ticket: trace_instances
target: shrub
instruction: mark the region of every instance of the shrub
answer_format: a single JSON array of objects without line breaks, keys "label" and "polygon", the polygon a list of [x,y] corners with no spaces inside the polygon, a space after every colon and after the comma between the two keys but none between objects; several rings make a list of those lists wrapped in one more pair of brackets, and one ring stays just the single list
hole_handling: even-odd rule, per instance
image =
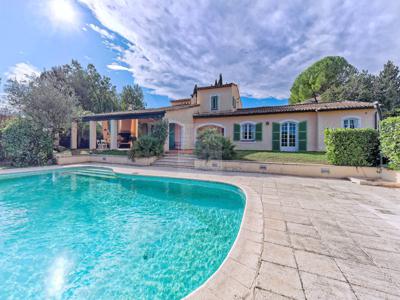
[{"label": "shrub", "polygon": [[5,155],[2,145],[2,128],[0,128],[0,162],[4,161],[5,159]]},{"label": "shrub", "polygon": [[17,167],[44,165],[47,164],[53,159],[53,141],[51,133],[44,131],[36,126],[32,121],[22,118],[15,118],[8,123],[2,131],[2,137],[1,142],[5,158],[10,161],[13,166],[19,166]]},{"label": "shrub", "polygon": [[164,145],[168,136],[168,121],[164,119],[157,122],[153,124],[152,130],[149,135],[144,135],[139,137],[134,143],[128,154],[129,158],[134,161],[135,157],[142,157],[161,156],[164,151]]},{"label": "shrub", "polygon": [[326,151],[328,162],[335,165],[358,166],[371,166],[376,165],[379,151],[379,143],[377,130],[371,129],[342,129],[325,129],[325,137]]},{"label": "shrub", "polygon": [[400,168],[400,117],[391,117],[382,121],[381,124],[380,140],[382,153],[390,160],[389,165],[390,167],[398,169]]},{"label": "shrub", "polygon": [[198,158],[207,160],[212,159],[219,159],[228,160],[233,158],[235,154],[234,147],[230,140],[224,137],[215,129],[206,129],[198,135],[195,147],[195,154]]},{"label": "shrub", "polygon": [[162,155],[163,151],[163,148],[164,144],[160,144],[158,139],[152,136],[148,135],[144,135],[144,136],[139,137],[130,150],[128,155],[131,160],[134,160],[136,156],[137,157],[147,157],[158,156]]},{"label": "shrub", "polygon": [[153,125],[152,131],[150,135],[158,140],[160,144],[164,145],[168,136],[168,127],[169,125],[168,120],[165,119],[155,122]]},{"label": "shrub", "polygon": [[1,117],[0,120],[0,162],[4,161],[5,159],[5,155],[2,145],[2,131],[8,122],[8,121],[1,120]]}]

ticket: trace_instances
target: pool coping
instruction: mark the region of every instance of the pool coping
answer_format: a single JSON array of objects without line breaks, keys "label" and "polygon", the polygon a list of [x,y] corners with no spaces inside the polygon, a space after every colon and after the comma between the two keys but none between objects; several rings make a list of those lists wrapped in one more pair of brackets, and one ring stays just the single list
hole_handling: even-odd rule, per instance
[{"label": "pool coping", "polygon": [[252,295],[255,287],[256,279],[260,266],[263,247],[263,209],[261,197],[257,192],[250,187],[239,182],[232,177],[225,174],[218,174],[201,171],[191,172],[185,172],[185,169],[178,172],[162,168],[144,168],[133,166],[126,166],[95,163],[76,164],[64,166],[53,166],[13,169],[0,170],[0,175],[22,173],[33,173],[43,171],[47,171],[80,167],[103,167],[111,169],[117,174],[151,176],[199,180],[229,184],[239,188],[245,195],[245,205],[242,220],[238,234],[231,248],[223,262],[219,267],[204,283],[187,295],[184,299],[226,299],[228,295],[234,294],[239,298],[244,298]]}]

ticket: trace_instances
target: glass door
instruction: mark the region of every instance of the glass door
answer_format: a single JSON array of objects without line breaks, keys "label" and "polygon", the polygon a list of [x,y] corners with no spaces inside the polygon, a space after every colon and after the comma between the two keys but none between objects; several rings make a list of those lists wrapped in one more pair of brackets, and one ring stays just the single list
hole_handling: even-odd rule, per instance
[{"label": "glass door", "polygon": [[293,122],[286,122],[281,124],[281,151],[297,151],[297,123]]},{"label": "glass door", "polygon": [[175,125],[174,123],[170,123],[169,126],[169,150],[175,150],[176,145],[175,144]]}]

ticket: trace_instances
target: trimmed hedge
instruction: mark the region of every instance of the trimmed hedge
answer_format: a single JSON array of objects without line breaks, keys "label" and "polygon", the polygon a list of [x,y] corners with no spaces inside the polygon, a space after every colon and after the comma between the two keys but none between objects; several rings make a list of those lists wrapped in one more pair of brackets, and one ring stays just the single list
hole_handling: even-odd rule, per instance
[{"label": "trimmed hedge", "polygon": [[328,162],[335,165],[354,166],[373,166],[377,164],[377,159],[379,152],[379,145],[378,132],[373,129],[346,129],[338,128],[336,129],[325,129],[325,135],[326,153]]},{"label": "trimmed hedge", "polygon": [[8,122],[6,126],[2,130],[1,143],[5,158],[10,161],[13,166],[22,167],[44,165],[53,163],[53,139],[51,134],[37,127],[32,121],[22,118],[15,118]]},{"label": "trimmed hedge", "polygon": [[391,168],[400,169],[400,117],[389,117],[381,122],[380,138],[381,146],[382,153],[390,160],[389,165]]}]

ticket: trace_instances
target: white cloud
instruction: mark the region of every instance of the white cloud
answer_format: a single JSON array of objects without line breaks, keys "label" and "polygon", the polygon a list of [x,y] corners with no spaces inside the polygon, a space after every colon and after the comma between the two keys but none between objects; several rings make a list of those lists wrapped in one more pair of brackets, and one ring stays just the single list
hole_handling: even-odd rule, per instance
[{"label": "white cloud", "polygon": [[320,1],[306,0],[281,1],[269,0],[239,1],[177,1],[139,0],[135,1],[95,0],[80,0],[90,8],[103,26],[125,38],[130,43],[120,54],[119,61],[132,72],[136,82],[145,87],[153,89],[155,93],[176,97],[185,97],[191,92],[195,83],[203,85],[212,83],[219,73],[223,73],[225,80],[239,83],[242,95],[257,97],[288,97],[291,84],[298,73],[311,63],[327,55],[342,55],[358,68],[377,72],[388,58],[400,63],[400,40],[399,36],[400,20],[400,0],[372,0],[364,4],[351,0],[325,0]]},{"label": "white cloud", "polygon": [[28,63],[22,62],[21,62],[9,68],[9,70],[5,73],[5,77],[8,79],[14,79],[20,82],[26,81],[30,81],[29,80],[31,76],[36,76],[40,75],[40,70],[38,69],[34,66]]},{"label": "white cloud", "polygon": [[104,29],[100,28],[100,27],[93,24],[88,24],[89,27],[94,31],[98,33],[104,38],[112,40],[116,37],[111,33]]},{"label": "white cloud", "polygon": [[108,68],[115,71],[131,71],[131,69],[127,67],[120,65],[116,63],[112,63],[112,64],[107,65],[107,69]]}]

